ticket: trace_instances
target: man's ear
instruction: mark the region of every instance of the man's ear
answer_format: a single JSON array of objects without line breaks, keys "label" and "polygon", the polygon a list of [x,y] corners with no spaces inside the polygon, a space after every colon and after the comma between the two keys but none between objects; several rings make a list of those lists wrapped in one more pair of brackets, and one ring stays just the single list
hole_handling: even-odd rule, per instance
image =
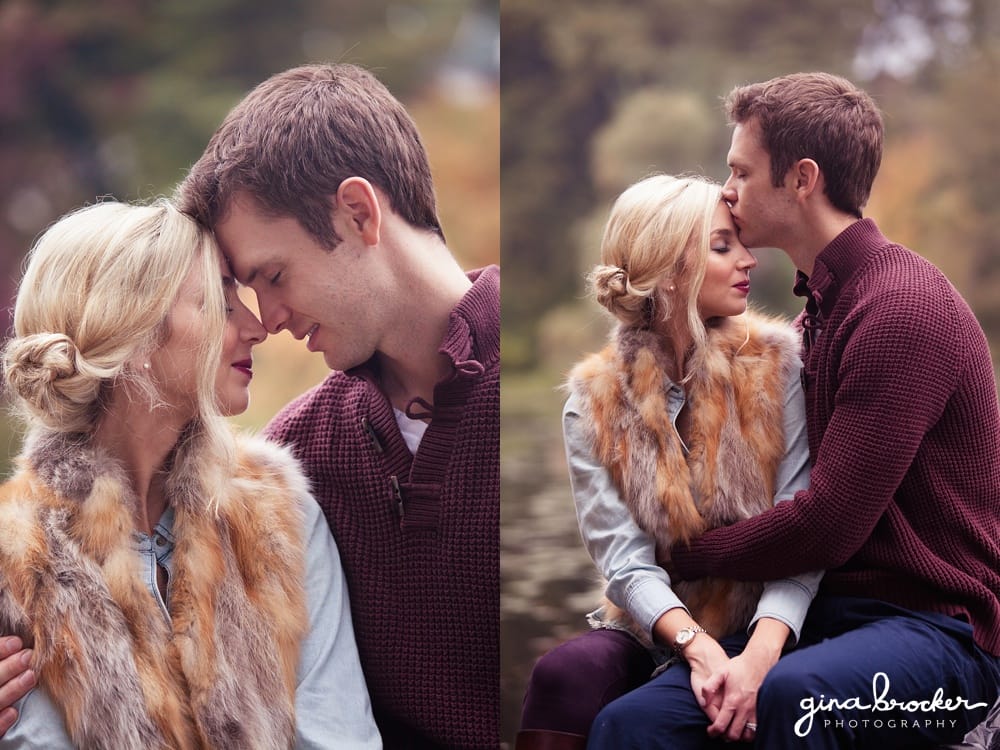
[{"label": "man's ear", "polygon": [[799,198],[804,199],[811,195],[822,182],[822,174],[817,163],[811,159],[805,158],[797,161],[790,169],[792,186]]},{"label": "man's ear", "polygon": [[336,195],[337,206],[342,212],[343,217],[352,229],[358,233],[367,246],[377,245],[380,239],[381,213],[379,202],[374,187],[364,178],[354,176],[346,179],[339,186]]}]

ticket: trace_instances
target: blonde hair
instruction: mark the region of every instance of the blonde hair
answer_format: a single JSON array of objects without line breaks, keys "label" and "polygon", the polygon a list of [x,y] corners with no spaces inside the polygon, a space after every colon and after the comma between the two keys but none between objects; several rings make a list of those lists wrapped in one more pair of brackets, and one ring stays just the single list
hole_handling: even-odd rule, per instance
[{"label": "blonde hair", "polygon": [[[597,301],[627,327],[644,327],[673,320],[690,334],[697,349],[706,341],[705,326],[698,311],[697,300],[707,263],[713,217],[721,199],[721,185],[701,176],[653,175],[630,186],[616,200],[605,228],[601,248],[601,263],[588,275]],[[684,321],[674,319],[679,315],[684,315]]]},{"label": "blonde hair", "polygon": [[4,348],[2,360],[6,385],[20,413],[30,425],[41,424],[54,431],[66,433],[91,433],[114,388],[130,387],[151,397],[151,409],[160,406],[155,383],[140,363],[169,336],[168,317],[181,286],[192,268],[200,264],[204,297],[204,339],[197,356],[199,429],[220,437],[224,423],[217,407],[214,384],[221,356],[226,304],[218,262],[218,251],[211,235],[163,199],[144,206],[105,201],[67,214],[43,233],[30,251],[16,301],[13,337]]}]

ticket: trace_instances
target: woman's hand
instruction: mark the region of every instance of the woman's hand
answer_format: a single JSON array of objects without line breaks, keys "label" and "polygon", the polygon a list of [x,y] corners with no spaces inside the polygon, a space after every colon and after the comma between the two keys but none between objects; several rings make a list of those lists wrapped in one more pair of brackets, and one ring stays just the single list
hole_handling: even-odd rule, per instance
[{"label": "woman's hand", "polygon": [[683,656],[687,660],[691,670],[691,688],[699,705],[711,721],[715,722],[723,707],[723,693],[719,691],[706,691],[705,688],[716,674],[727,674],[730,670],[730,659],[720,644],[706,633],[699,633],[684,651]]},{"label": "woman's hand", "polygon": [[[721,695],[706,699],[703,692],[703,686],[714,673],[726,671],[730,659],[720,644],[706,632],[698,632],[683,650],[682,656],[688,663],[691,669],[691,686],[697,701],[710,720],[714,721],[721,707]],[[684,628],[696,628],[697,624],[683,607],[675,607],[663,614],[654,624],[653,635],[657,641],[668,646],[674,644],[678,633]]]}]

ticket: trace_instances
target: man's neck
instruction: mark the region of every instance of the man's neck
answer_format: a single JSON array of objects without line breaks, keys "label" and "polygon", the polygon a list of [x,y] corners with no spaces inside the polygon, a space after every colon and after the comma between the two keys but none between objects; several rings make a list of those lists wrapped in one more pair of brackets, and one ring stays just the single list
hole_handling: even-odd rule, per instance
[{"label": "man's neck", "polygon": [[415,251],[411,248],[397,256],[400,260],[396,269],[396,304],[391,322],[377,353],[380,375],[380,386],[394,406],[403,410],[416,397],[432,405],[435,386],[451,372],[451,360],[439,351],[450,324],[452,311],[472,286],[468,277],[441,242],[434,241]]},{"label": "man's neck", "polygon": [[798,233],[782,248],[797,268],[808,276],[812,275],[816,259],[825,248],[839,235],[860,219],[852,215],[839,212],[825,212],[816,216],[810,221],[803,223]]}]

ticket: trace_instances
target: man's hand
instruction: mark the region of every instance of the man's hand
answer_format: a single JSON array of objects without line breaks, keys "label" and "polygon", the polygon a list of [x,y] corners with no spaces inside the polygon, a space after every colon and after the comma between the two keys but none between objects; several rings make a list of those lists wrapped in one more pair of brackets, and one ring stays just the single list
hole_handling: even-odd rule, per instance
[{"label": "man's hand", "polygon": [[23,648],[22,640],[15,636],[0,638],[0,710],[0,738],[17,720],[17,711],[12,706],[30,691],[36,685],[36,678],[33,670],[29,669],[32,654],[31,650]]},{"label": "man's hand", "polygon": [[782,649],[790,631],[785,624],[770,618],[762,618],[757,624],[754,633],[743,652],[729,660],[725,667],[712,674],[702,686],[703,698],[706,704],[720,706],[715,715],[708,715],[712,722],[707,731],[709,736],[734,741],[752,742],[756,729],[756,705],[757,695],[764,678],[780,657]]},{"label": "man's hand", "polygon": [[770,665],[764,660],[745,653],[730,659],[726,669],[714,673],[703,685],[703,698],[708,704],[720,706],[708,730],[709,736],[734,741],[753,741],[753,731],[747,728],[756,726],[756,701],[757,693]]}]

